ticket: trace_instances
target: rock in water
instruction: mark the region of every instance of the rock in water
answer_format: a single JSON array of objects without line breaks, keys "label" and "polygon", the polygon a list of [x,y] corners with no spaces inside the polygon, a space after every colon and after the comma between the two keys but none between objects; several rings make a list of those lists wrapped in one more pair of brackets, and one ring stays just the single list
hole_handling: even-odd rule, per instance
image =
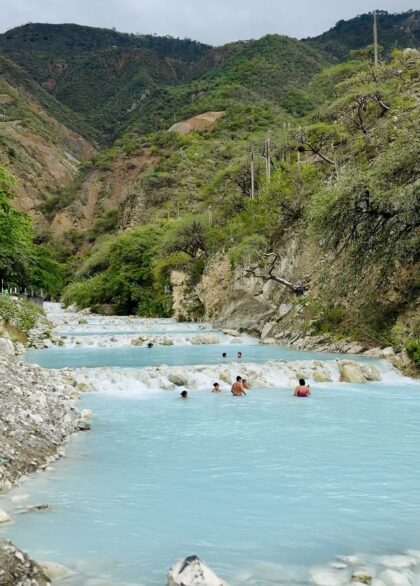
[{"label": "rock in water", "polygon": [[180,368],[175,368],[169,373],[168,377],[169,381],[178,386],[187,386],[188,384],[188,377],[184,371]]},{"label": "rock in water", "polygon": [[58,563],[49,561],[43,561],[39,563],[39,564],[47,577],[53,581],[62,579],[70,576],[76,574],[64,566]]},{"label": "rock in water", "polygon": [[4,524],[9,523],[11,522],[11,518],[7,512],[1,509],[0,510],[0,525]]},{"label": "rock in water", "polygon": [[182,560],[178,560],[168,573],[168,586],[228,586],[227,583],[216,576],[213,571],[196,556],[192,555]]},{"label": "rock in water", "polygon": [[206,335],[199,335],[192,337],[191,342],[193,345],[212,344],[219,344],[220,340],[218,336],[213,334],[210,334]]},{"label": "rock in water", "polygon": [[228,335],[234,337],[238,337],[240,336],[240,332],[238,330],[230,329],[226,329],[222,332],[226,335]]},{"label": "rock in water", "polygon": [[361,365],[353,361],[339,361],[338,364],[340,375],[340,381],[342,382],[357,383],[355,384],[365,383],[367,379],[363,373]]},{"label": "rock in water", "polygon": [[362,365],[361,368],[363,374],[367,381],[380,381],[381,379],[381,375],[379,371],[375,366],[371,365]]}]

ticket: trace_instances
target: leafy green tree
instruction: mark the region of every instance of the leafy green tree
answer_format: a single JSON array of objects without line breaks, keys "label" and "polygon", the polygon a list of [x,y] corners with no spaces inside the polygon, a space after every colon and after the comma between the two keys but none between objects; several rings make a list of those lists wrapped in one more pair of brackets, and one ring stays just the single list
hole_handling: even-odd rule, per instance
[{"label": "leafy green tree", "polygon": [[174,223],[165,236],[162,243],[161,250],[166,256],[178,252],[183,252],[187,254],[192,258],[196,258],[200,254],[206,256],[208,255],[208,245],[209,235],[208,222],[201,217],[189,216],[179,220]]},{"label": "leafy green tree", "polygon": [[31,222],[27,215],[14,209],[12,205],[12,190],[14,182],[12,178],[4,169],[0,167],[0,278],[7,282],[9,281],[15,284],[24,286],[29,283],[33,267],[34,255],[33,239],[34,234]]}]

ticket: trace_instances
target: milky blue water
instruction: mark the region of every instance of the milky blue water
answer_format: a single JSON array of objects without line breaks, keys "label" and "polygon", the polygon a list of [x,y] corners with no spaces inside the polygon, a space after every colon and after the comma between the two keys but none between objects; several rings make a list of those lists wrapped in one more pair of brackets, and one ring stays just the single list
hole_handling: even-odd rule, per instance
[{"label": "milky blue water", "polygon": [[[311,399],[295,399],[287,388],[251,389],[246,398],[232,398],[227,392],[219,395],[204,391],[190,391],[188,401],[181,401],[176,390],[128,397],[91,392],[82,396],[81,407],[90,407],[95,413],[92,432],[75,436],[69,444],[68,457],[55,465],[55,470],[39,474],[19,491],[31,493],[30,503],[48,502],[53,505],[50,511],[21,515],[5,533],[37,559],[58,560],[79,572],[70,585],[82,586],[89,576],[102,576],[115,584],[124,582],[146,586],[163,586],[167,569],[177,558],[196,553],[233,586],[289,584],[294,580],[305,581],[308,567],[329,562],[339,553],[369,555],[400,552],[407,548],[420,548],[420,396],[418,384],[407,385],[401,378],[401,384],[372,383],[359,386],[333,383],[314,386]],[[30,360],[48,367],[106,365],[140,367],[157,362],[169,364],[214,364],[226,347],[217,346],[145,348],[56,349],[30,353]],[[263,363],[270,359],[319,358],[273,346],[238,346],[228,352],[244,351],[244,360]],[[321,355],[325,360],[336,356]]]},{"label": "milky blue water", "polygon": [[[119,367],[142,367],[159,364],[177,365],[216,364],[223,362],[222,353],[227,352],[226,362],[237,362],[237,351],[242,352],[242,362],[249,362],[264,363],[270,360],[293,360],[306,359],[333,360],[344,357],[338,354],[303,352],[279,346],[259,345],[246,345],[234,344],[224,345],[210,344],[208,345],[194,345],[176,346],[132,347],[102,348],[93,347],[73,348],[62,348],[52,347],[45,350],[35,350],[28,353],[27,360],[47,368],[84,367],[112,366]],[[369,359],[357,356],[356,360],[368,363]]]},{"label": "milky blue water", "polygon": [[107,336],[130,335],[151,334],[155,335],[160,334],[164,335],[169,334],[201,334],[210,331],[211,327],[205,328],[198,328],[172,329],[168,328],[164,329],[160,328],[153,328],[145,330],[138,329],[134,330],[127,329],[127,330],[91,330],[92,329],[84,330],[66,330],[58,332],[60,336],[74,336],[78,337],[91,336]]}]

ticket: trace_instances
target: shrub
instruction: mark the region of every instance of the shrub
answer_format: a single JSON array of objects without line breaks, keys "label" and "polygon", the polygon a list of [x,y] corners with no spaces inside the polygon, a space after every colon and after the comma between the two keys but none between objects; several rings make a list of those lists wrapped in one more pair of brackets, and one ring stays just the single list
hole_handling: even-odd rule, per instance
[{"label": "shrub", "polygon": [[410,358],[413,362],[416,368],[420,369],[420,339],[415,339],[417,340],[408,340],[405,344],[405,348]]}]

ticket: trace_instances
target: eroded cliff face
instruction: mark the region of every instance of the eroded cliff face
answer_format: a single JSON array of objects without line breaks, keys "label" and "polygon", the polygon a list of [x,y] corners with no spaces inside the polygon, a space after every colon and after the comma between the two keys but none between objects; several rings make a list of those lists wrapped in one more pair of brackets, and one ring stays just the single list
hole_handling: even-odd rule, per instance
[{"label": "eroded cliff face", "polygon": [[[395,366],[410,374],[414,374],[415,370],[404,347],[404,342],[409,332],[419,327],[419,302],[415,300],[404,307],[403,295],[413,278],[412,271],[408,269],[395,276],[395,280],[383,294],[383,298],[388,302],[402,307],[394,328],[395,349],[388,347],[375,338],[364,337],[364,342],[336,335],[334,331],[319,333],[313,326],[313,313],[307,308],[313,303],[323,302],[326,287],[340,279],[340,266],[332,256],[314,243],[308,243],[300,234],[284,237],[284,242],[275,249],[280,258],[274,273],[293,283],[302,279],[308,286],[308,291],[302,295],[298,295],[280,283],[250,276],[242,266],[233,269],[228,255],[219,253],[211,259],[198,285],[192,286],[188,274],[177,271],[172,274],[172,281],[175,318],[191,320],[201,319],[212,322],[222,329],[236,330],[256,335],[265,343],[289,345],[300,350],[314,350],[356,354],[365,352],[370,356],[387,359]],[[337,293],[337,301],[345,304],[346,300]],[[402,344],[397,344],[400,333]],[[367,293],[361,296],[366,301]],[[360,298],[360,290],[355,292]]]},{"label": "eroded cliff face", "polygon": [[145,204],[144,197],[139,184],[139,179],[146,169],[157,163],[158,159],[150,155],[149,150],[144,150],[140,155],[129,157],[117,158],[103,169],[95,168],[87,172],[81,184],[78,188],[73,202],[55,214],[50,227],[53,237],[60,237],[73,228],[84,230],[91,228],[97,219],[110,209],[119,209],[119,226],[123,230],[141,223]]},{"label": "eroded cliff face", "polygon": [[[195,291],[203,305],[205,319],[217,322],[221,327],[235,329],[266,337],[267,324],[277,324],[270,329],[270,334],[279,333],[287,324],[296,320],[301,311],[295,294],[282,285],[273,281],[266,281],[247,274],[243,266],[233,269],[227,255],[217,255],[212,259]],[[303,244],[300,240],[290,237],[285,240],[285,244],[278,249],[280,258],[275,272],[293,283],[300,278],[310,279],[314,267],[313,250]]]},{"label": "eroded cliff face", "polygon": [[16,179],[14,204],[17,209],[27,212],[35,219],[37,226],[44,230],[47,226],[47,222],[40,207],[45,204],[55,191],[68,185],[78,173],[80,163],[95,153],[95,147],[82,137],[59,122],[47,113],[34,98],[20,88],[14,87],[5,80],[1,80],[0,93],[0,114],[3,103],[3,113],[0,117],[0,140],[2,147],[0,154],[0,161],[13,175]]}]

